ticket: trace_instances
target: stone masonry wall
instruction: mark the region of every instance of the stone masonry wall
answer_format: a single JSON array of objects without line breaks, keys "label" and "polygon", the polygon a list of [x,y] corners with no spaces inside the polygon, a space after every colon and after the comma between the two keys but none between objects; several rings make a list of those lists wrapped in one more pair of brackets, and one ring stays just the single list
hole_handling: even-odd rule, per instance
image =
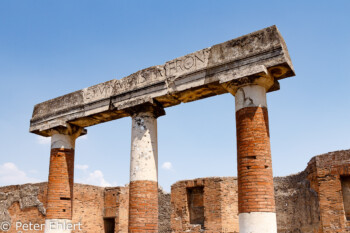
[{"label": "stone masonry wall", "polygon": [[[81,230],[76,230],[72,233],[105,233],[104,218],[115,218],[115,233],[128,233],[128,219],[129,191],[129,187],[111,187],[106,188],[89,185],[78,184],[74,184],[73,211],[73,223],[81,223]],[[17,233],[16,228],[16,222],[39,224],[43,226],[42,230],[28,231],[24,232],[37,233],[44,232],[44,227],[46,214],[47,196],[47,183],[35,183],[37,184],[14,185],[10,186],[0,187],[0,223],[5,222],[11,223],[12,227],[8,232],[11,233]],[[158,190],[159,206],[159,233],[171,233],[170,218],[170,194],[160,189]]]},{"label": "stone masonry wall", "polygon": [[30,223],[29,222],[42,224],[45,222],[46,208],[46,183],[39,183],[37,184],[15,185],[3,187],[0,188],[0,221],[2,228],[4,225],[2,224],[10,223],[12,227],[8,232],[18,232],[14,230],[16,222],[26,223]]},{"label": "stone masonry wall", "polygon": [[314,157],[308,164],[308,178],[311,182],[311,186],[318,194],[319,198],[320,218],[321,226],[320,232],[327,233],[346,232],[350,232],[350,223],[346,218],[341,178],[350,176],[350,150],[344,150],[329,153]]},{"label": "stone masonry wall", "polygon": [[[303,172],[297,174],[284,177],[274,177],[274,186],[278,231],[280,233],[323,233],[350,232],[350,197],[346,196],[350,194],[350,150],[338,151],[313,157],[307,167]],[[204,178],[192,180],[179,181],[172,186],[171,200],[172,210],[172,214],[171,221],[174,232],[200,232],[201,226],[190,223],[190,213],[188,203],[188,195],[187,188],[204,186],[204,201],[205,215],[204,232],[232,232],[233,229],[238,233],[237,186],[233,181],[237,179],[233,177],[227,177],[225,178]],[[218,211],[218,204],[221,203],[221,211]],[[210,192],[205,192],[210,187],[212,188]],[[210,196],[216,197],[212,200]],[[222,185],[228,181],[227,185]]]},{"label": "stone masonry wall", "polygon": [[[171,214],[171,225],[173,232],[201,232],[204,230],[207,232],[238,232],[238,213],[237,180],[234,178],[224,177],[216,177],[212,178],[202,178],[191,180],[180,181],[172,185],[171,200],[172,211]],[[204,209],[204,226],[197,224],[191,224],[191,219],[190,214],[193,207],[189,201],[190,190],[197,187],[203,187],[203,192],[202,197],[197,193],[195,198],[195,207],[199,212],[201,203]]]},{"label": "stone masonry wall", "polygon": [[317,193],[310,187],[310,183],[307,179],[307,173],[306,171],[293,175],[282,177],[274,177],[274,183],[277,219],[278,231],[280,233],[311,233],[318,232],[320,221],[320,217]]},{"label": "stone masonry wall", "polygon": [[[237,179],[234,177],[225,177],[223,178],[204,178],[192,180],[179,181],[172,186],[171,201],[172,208],[171,223],[174,232],[207,232],[239,232],[238,213],[238,199],[237,190],[238,192]],[[285,177],[278,177],[274,178],[274,183],[276,206],[278,229],[278,233],[313,233],[318,232],[320,222],[319,218],[318,194],[310,187],[310,183],[307,179],[307,171],[298,174]],[[204,193],[203,195],[205,214],[204,228],[202,230],[200,225],[190,224],[190,207],[188,201],[188,189],[194,187],[204,187]]]},{"label": "stone masonry wall", "polygon": [[128,218],[129,196],[129,191],[128,187],[113,187],[109,188],[105,188],[104,202],[104,218],[114,218],[115,220],[115,232],[117,233],[128,232]]},{"label": "stone masonry wall", "polygon": [[[12,233],[16,233],[22,228],[16,229],[16,223],[20,222],[23,224],[28,223],[39,224],[43,226],[42,230],[29,230],[24,232],[35,233],[44,232],[45,217],[46,213],[45,209],[47,204],[47,183],[39,183],[35,184],[15,185],[10,186],[0,187],[0,222],[11,222],[12,228],[7,232]],[[81,230],[76,230],[72,233],[88,233],[92,232],[97,233],[103,233],[103,209],[104,207],[103,202],[104,188],[88,185],[74,184],[73,217],[73,223],[81,222],[82,226]]]},{"label": "stone masonry wall", "polygon": [[171,227],[171,220],[170,222],[171,214],[171,197],[170,193],[166,193],[165,191],[160,188],[159,187],[158,196],[159,210],[158,214],[159,216],[158,229],[160,233],[170,233],[172,232]]},{"label": "stone masonry wall", "polygon": [[[293,175],[274,178],[274,186],[276,205],[278,233],[325,233],[350,232],[349,213],[350,200],[347,196],[350,192],[350,150],[343,150],[325,154],[312,158],[304,172]],[[179,181],[173,185],[171,194],[165,193],[162,189],[158,190],[159,213],[159,233],[200,232],[226,232],[237,233],[239,228],[238,223],[238,208],[237,179],[233,177],[213,177],[191,180]],[[128,233],[128,221],[129,187],[106,188],[79,184],[74,184],[73,209],[73,223],[82,223],[82,229],[73,231],[73,233],[104,233],[104,218],[115,218],[115,232]],[[17,232],[15,228],[16,222],[44,224],[45,220],[47,201],[47,182],[34,184],[16,185],[0,187],[0,223],[6,221],[11,223],[12,227],[8,232],[13,233]],[[192,224],[190,219],[189,190],[198,187],[201,191],[193,196],[194,206],[200,211],[195,213],[204,216],[204,226]],[[25,231],[27,232],[44,232],[40,231]]]}]

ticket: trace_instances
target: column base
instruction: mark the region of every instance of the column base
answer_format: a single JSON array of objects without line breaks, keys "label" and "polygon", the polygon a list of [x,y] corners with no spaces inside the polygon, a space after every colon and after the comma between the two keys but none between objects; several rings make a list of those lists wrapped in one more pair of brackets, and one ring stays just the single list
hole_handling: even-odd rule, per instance
[{"label": "column base", "polygon": [[250,213],[240,213],[239,216],[239,232],[242,233],[277,233],[277,226],[276,213],[270,212],[252,212]]},{"label": "column base", "polygon": [[45,233],[71,233],[74,229],[74,225],[72,224],[72,220],[68,219],[46,219],[45,222]]}]

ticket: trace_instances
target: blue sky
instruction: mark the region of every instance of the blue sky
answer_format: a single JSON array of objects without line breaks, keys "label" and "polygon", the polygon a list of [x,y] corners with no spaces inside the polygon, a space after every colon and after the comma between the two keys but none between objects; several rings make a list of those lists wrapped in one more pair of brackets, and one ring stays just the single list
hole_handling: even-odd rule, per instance
[{"label": "blue sky", "polygon": [[[268,100],[274,175],[281,176],[302,171],[312,156],[332,151],[350,148],[350,44],[350,1],[210,1],[206,0],[148,1],[103,1],[1,0],[0,5],[0,147],[0,185],[46,181],[48,174],[50,146],[47,140],[28,132],[33,106],[37,103],[102,82],[126,76],[140,69],[155,65],[272,25],[277,25],[287,43],[297,76],[280,81],[282,90],[268,94]],[[210,176],[235,176],[237,172],[236,165],[236,146],[234,104],[234,97],[228,94],[191,103],[183,104],[166,109],[167,115],[158,119],[159,154],[159,182],[167,191],[176,180]],[[129,165],[131,130],[131,118],[126,118],[88,128],[88,136],[77,139],[75,181],[100,185],[123,185],[129,182]]]}]

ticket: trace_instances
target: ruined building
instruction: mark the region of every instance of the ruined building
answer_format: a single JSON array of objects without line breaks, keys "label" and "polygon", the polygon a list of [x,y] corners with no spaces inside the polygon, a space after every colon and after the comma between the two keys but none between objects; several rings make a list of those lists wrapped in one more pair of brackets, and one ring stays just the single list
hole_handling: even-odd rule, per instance
[{"label": "ruined building", "polygon": [[[268,114],[266,94],[280,89],[279,81],[294,75],[294,69],[284,40],[276,27],[272,26],[232,40],[169,61],[164,64],[147,68],[119,80],[113,80],[74,92],[39,104],[35,105],[30,125],[30,132],[51,138],[51,151],[48,183],[33,186],[5,187],[10,191],[3,195],[6,205],[11,209],[10,203],[19,203],[21,212],[42,210],[35,217],[39,219],[45,215],[45,232],[78,232],[77,229],[66,229],[77,223],[82,223],[82,232],[167,232],[171,229],[175,232],[201,231],[212,232],[277,233],[277,226],[286,228],[297,227],[302,233],[305,229],[343,232],[347,223],[345,216],[340,220],[340,213],[344,214],[344,203],[348,203],[347,199],[342,197],[342,185],[347,189],[346,169],[342,167],[344,160],[336,156],[348,156],[346,152],[334,155],[338,158],[316,157],[305,172],[293,178],[277,179],[273,183]],[[158,190],[157,118],[165,115],[165,108],[225,93],[235,96],[238,173],[237,178],[212,178],[179,182],[172,186],[170,221],[164,212],[169,212],[166,196]],[[86,128],[100,123],[118,119],[124,117],[132,117],[132,137],[130,163],[130,182],[127,188],[104,189],[90,186],[74,185],[74,155],[76,138],[87,133]],[[304,218],[293,217],[282,221],[276,215],[276,211],[290,211],[288,205],[280,207],[278,201],[283,198],[278,190],[289,189],[293,191],[294,186],[288,186],[288,180],[303,187],[300,195],[308,196],[315,207],[310,206],[307,225]],[[338,198],[334,201],[330,190],[329,185],[337,190]],[[25,190],[36,190],[38,195],[29,194]],[[8,209],[2,216],[9,218]],[[53,226],[66,226],[61,229]],[[301,207],[295,206],[294,211]],[[287,190],[285,196],[290,195]]]},{"label": "ruined building", "polygon": [[[350,150],[344,150],[313,157],[305,170],[297,174],[284,177],[274,177],[274,185],[278,233],[300,232],[305,233],[316,233],[350,232]],[[159,188],[158,192],[158,229],[159,233],[210,232],[239,232],[238,185],[236,177],[212,177],[181,181],[172,185],[171,194],[166,193]],[[72,230],[75,233],[127,233],[129,218],[129,187],[113,187],[107,188],[78,184],[74,184],[74,192],[72,222],[81,222],[81,229]],[[42,224],[43,229],[29,232],[44,232],[46,213],[48,205],[47,193],[48,183],[39,183],[37,184],[15,185],[0,188],[0,222],[9,222],[13,225],[8,232],[16,233],[16,222]]]}]

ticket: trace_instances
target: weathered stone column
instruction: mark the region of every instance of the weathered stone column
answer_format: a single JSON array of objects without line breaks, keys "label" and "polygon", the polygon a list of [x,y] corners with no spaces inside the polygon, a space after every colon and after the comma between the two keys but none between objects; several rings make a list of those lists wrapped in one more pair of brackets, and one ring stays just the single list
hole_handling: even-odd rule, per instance
[{"label": "weathered stone column", "polygon": [[239,87],[235,95],[236,117],[238,170],[239,225],[240,233],[276,233],[277,229],[273,180],[268,117],[266,97],[266,87],[255,84],[250,84]]},{"label": "weathered stone column", "polygon": [[71,225],[73,205],[74,168],[74,159],[75,139],[83,133],[83,128],[74,127],[70,127],[67,129],[51,130],[51,147],[50,164],[48,181],[47,202],[47,211],[45,223],[45,233],[71,233]]},{"label": "weathered stone column", "polygon": [[129,232],[158,232],[158,159],[157,136],[157,117],[165,114],[164,109],[157,109],[153,107],[140,109],[140,111],[132,115],[132,127],[131,150],[130,172],[129,201]]}]

